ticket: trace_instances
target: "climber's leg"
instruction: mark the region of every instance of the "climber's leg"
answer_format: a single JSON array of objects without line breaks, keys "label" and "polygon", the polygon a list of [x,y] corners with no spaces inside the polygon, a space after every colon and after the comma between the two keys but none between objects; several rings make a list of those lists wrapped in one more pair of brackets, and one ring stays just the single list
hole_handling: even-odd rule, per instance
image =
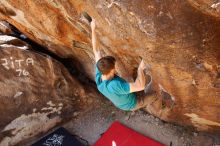
[{"label": "climber's leg", "polygon": [[156,97],[157,99],[156,94],[151,94],[149,95],[141,96],[137,97],[137,104],[135,108],[133,109],[132,110],[132,111],[136,111],[137,110],[145,107],[149,105],[154,101],[155,101]]}]

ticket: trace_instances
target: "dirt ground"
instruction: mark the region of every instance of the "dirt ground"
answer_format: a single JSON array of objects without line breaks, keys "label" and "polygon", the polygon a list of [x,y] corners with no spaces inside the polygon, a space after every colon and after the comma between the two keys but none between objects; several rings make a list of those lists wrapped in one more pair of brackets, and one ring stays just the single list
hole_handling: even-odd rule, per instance
[{"label": "dirt ground", "polygon": [[168,146],[170,146],[171,141],[173,146],[220,146],[220,135],[215,135],[199,132],[194,131],[189,128],[185,128],[181,126],[171,124],[164,122],[157,118],[145,112],[140,110],[135,112],[127,112],[116,109],[109,101],[104,101],[97,106],[91,105],[86,113],[75,113],[75,118],[69,122],[63,125],[70,132],[88,141],[91,146],[100,138],[100,134],[104,133],[113,122],[117,120],[136,131],[141,133],[144,135],[154,139]]}]

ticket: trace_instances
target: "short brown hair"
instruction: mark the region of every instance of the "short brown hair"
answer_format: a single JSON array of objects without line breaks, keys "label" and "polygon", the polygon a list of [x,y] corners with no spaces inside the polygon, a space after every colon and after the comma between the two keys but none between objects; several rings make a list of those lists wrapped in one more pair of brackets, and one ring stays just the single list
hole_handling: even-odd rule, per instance
[{"label": "short brown hair", "polygon": [[97,66],[100,72],[105,75],[109,73],[110,73],[111,70],[115,68],[115,64],[116,60],[114,57],[110,56],[104,56],[106,57],[102,57],[97,63]]}]

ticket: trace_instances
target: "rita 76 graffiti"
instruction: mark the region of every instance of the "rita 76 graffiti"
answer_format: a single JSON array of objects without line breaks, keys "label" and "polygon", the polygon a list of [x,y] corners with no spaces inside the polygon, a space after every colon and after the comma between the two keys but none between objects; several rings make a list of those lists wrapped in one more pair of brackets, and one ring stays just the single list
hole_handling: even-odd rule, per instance
[{"label": "rita 76 graffiti", "polygon": [[28,76],[29,74],[29,72],[24,68],[30,65],[34,66],[32,65],[34,65],[34,60],[32,58],[20,59],[13,59],[13,57],[9,57],[11,58],[2,58],[1,60],[1,64],[4,68],[8,70],[12,69],[16,71],[18,74],[18,76]]}]

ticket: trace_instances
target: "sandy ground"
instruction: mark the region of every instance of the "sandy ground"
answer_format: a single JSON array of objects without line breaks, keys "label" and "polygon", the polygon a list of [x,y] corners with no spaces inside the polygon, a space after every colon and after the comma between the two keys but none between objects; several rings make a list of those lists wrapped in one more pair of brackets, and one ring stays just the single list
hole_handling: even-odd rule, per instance
[{"label": "sandy ground", "polygon": [[101,103],[97,106],[91,106],[89,110],[85,113],[79,113],[81,112],[75,114],[75,118],[69,122],[63,125],[70,133],[75,134],[88,141],[91,146],[100,138],[100,134],[104,133],[113,122],[117,120],[136,131],[137,131],[166,145],[170,146],[171,141],[173,146],[220,146],[220,135],[213,135],[205,133],[192,131],[191,129],[176,125],[171,124],[164,122],[157,118],[145,112],[140,110],[135,112],[127,112],[116,109],[110,102],[106,101]]}]

